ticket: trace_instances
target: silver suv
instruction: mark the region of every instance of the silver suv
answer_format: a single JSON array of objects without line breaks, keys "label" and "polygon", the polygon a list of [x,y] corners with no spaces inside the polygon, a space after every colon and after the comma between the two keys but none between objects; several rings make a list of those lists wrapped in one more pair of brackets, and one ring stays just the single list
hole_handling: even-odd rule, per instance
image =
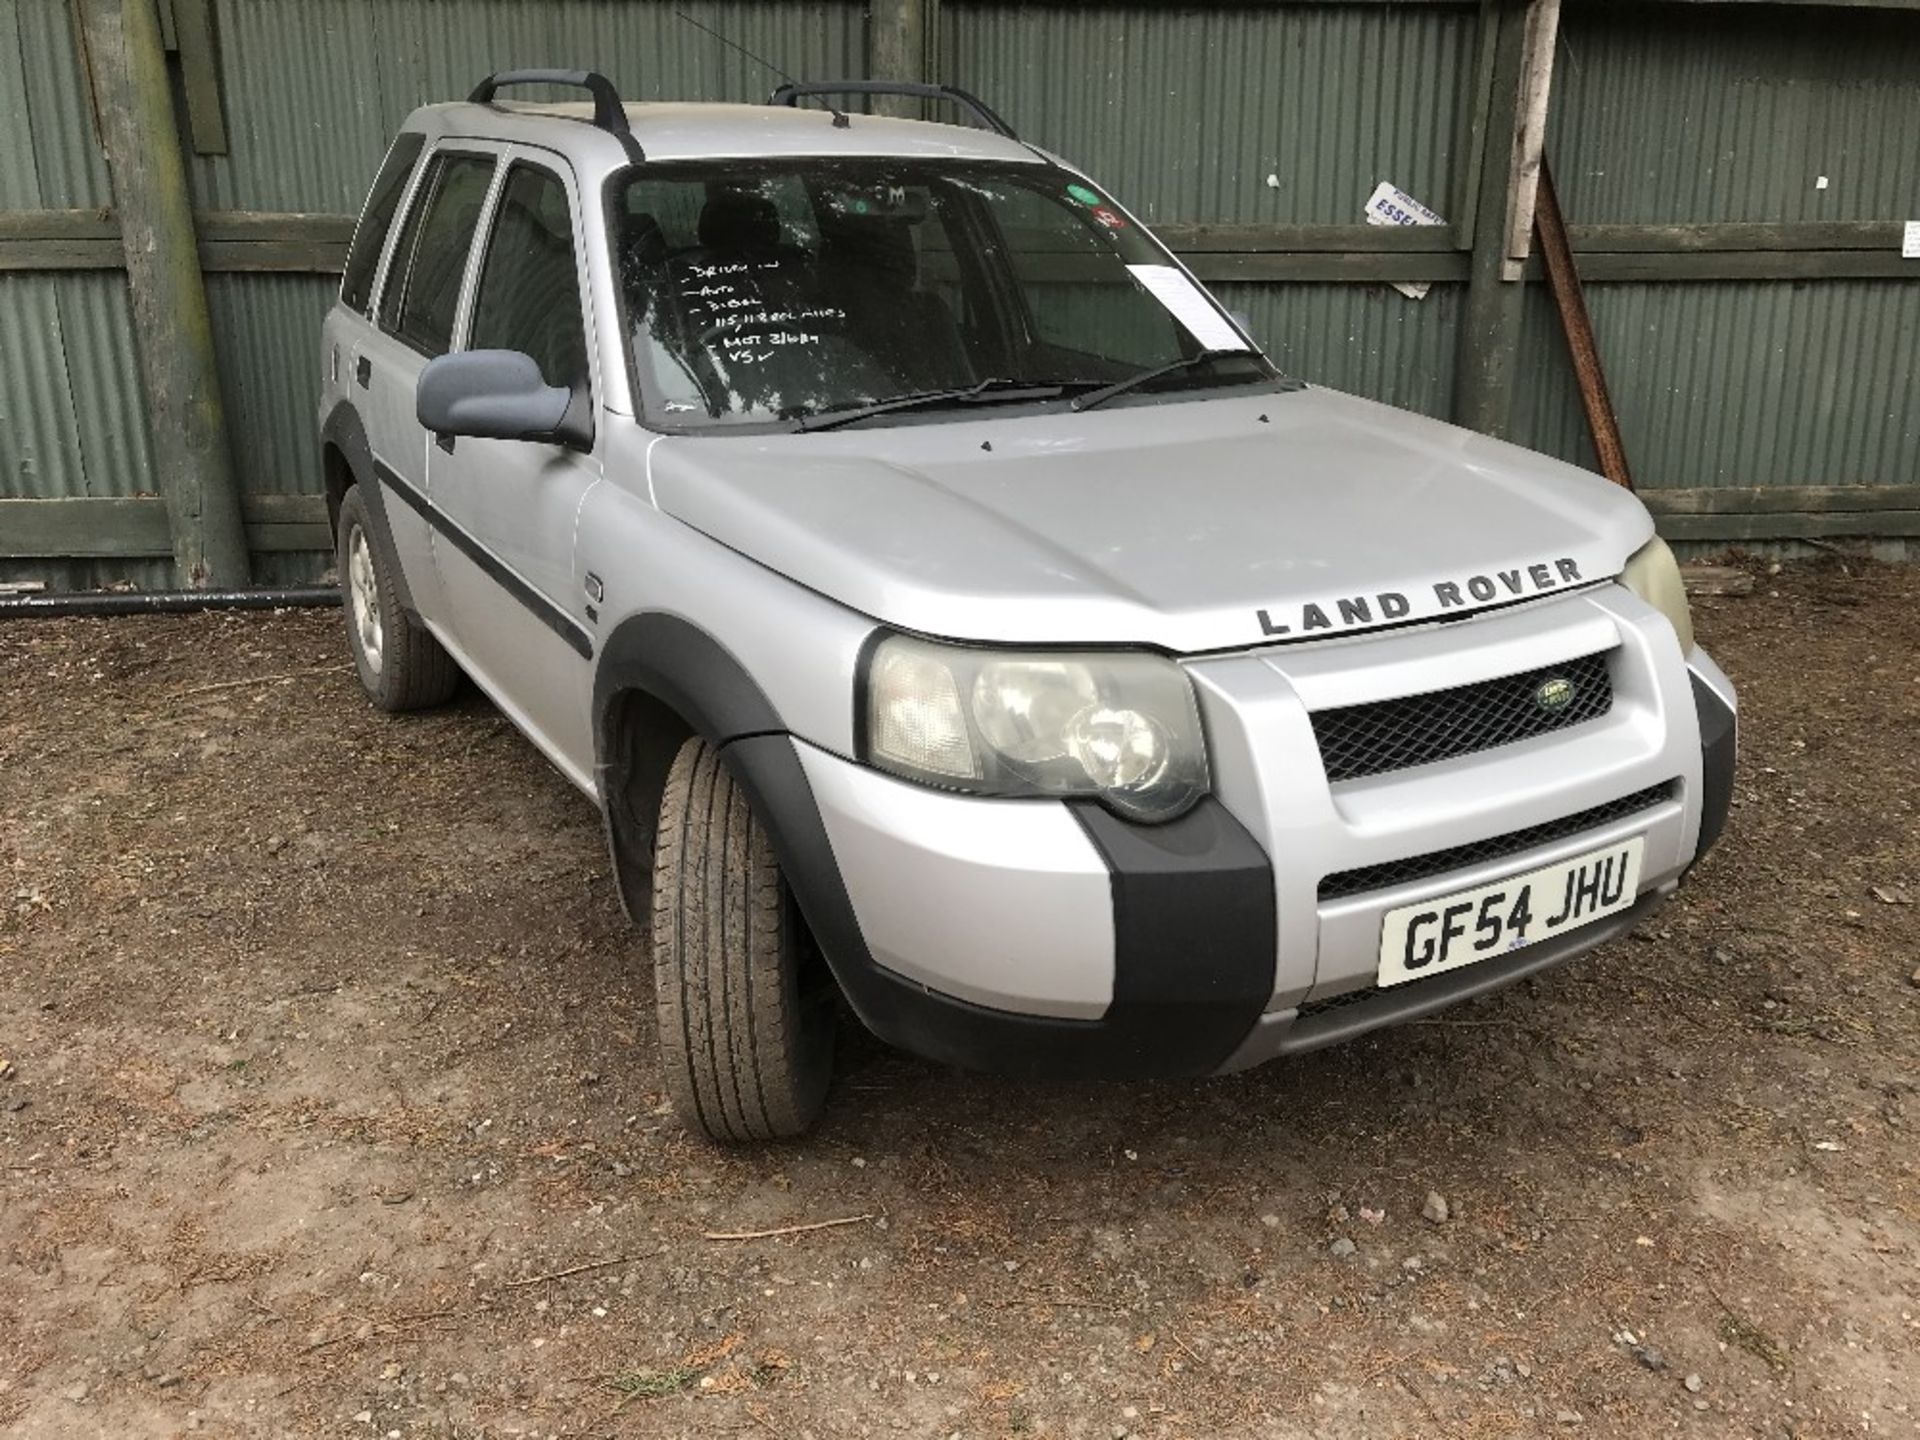
[{"label": "silver suv", "polygon": [[[373,702],[396,712],[446,700],[464,671],[601,810],[627,910],[650,931],[666,1087],[689,1124],[723,1139],[794,1135],[815,1119],[828,1085],[838,1000],[882,1038],[945,1063],[1069,1076],[1195,1076],[1231,1071],[1430,1012],[1578,955],[1642,920],[1717,838],[1730,804],[1736,738],[1733,687],[1694,641],[1676,564],[1637,500],[1593,475],[1516,447],[1283,376],[1168,251],[1096,181],[1026,142],[964,92],[866,82],[783,87],[769,105],[623,104],[605,78],[582,72],[511,72],[410,116],[373,185],[325,331],[321,431],[354,659]],[[928,124],[796,103],[866,89],[957,103],[974,124]],[[590,104],[502,105],[495,92],[522,81],[585,87]]]}]

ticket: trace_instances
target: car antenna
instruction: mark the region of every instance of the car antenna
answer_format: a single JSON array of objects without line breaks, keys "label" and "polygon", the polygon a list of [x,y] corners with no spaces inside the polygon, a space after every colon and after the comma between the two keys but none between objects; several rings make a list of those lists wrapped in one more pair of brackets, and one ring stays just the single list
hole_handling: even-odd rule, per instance
[{"label": "car antenna", "polygon": [[[797,87],[801,84],[794,76],[713,28],[695,19],[684,11],[676,9],[673,13],[679,19],[704,32],[728,48],[770,71],[786,82]],[[849,116],[829,101],[827,107],[832,117],[832,123],[837,128],[850,128]]]}]

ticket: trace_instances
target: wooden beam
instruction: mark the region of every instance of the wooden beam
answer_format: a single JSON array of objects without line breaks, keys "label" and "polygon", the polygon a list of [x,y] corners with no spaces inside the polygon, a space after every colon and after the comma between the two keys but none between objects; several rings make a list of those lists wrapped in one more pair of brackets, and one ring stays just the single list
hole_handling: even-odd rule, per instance
[{"label": "wooden beam", "polygon": [[1857,538],[1920,538],[1920,509],[1816,514],[1791,512],[1742,515],[1732,514],[1674,515],[1656,518],[1657,531],[1668,540],[1707,541],[1752,541]]},{"label": "wooden beam", "polygon": [[[0,559],[107,558],[154,558],[173,554],[166,503],[156,496],[0,500]],[[254,552],[312,552],[332,549],[324,496],[300,495],[245,496],[242,503],[248,547]]]},{"label": "wooden beam", "polygon": [[1510,282],[1522,279],[1522,268],[1532,252],[1533,220],[1540,172],[1543,162],[1546,124],[1560,13],[1560,0],[1531,0],[1526,14],[1522,64],[1513,138],[1503,280]]},{"label": "wooden beam", "polygon": [[153,0],[78,0],[81,28],[115,203],[151,441],[155,484],[165,498],[179,583],[188,588],[236,588],[249,583],[249,558],[228,445],[219,375],[169,72]]},{"label": "wooden beam", "polygon": [[1456,282],[1467,279],[1468,257],[1459,253],[1442,254],[1342,253],[1246,254],[1200,253],[1181,256],[1198,279],[1210,283],[1298,282],[1321,283]]},{"label": "wooden beam", "polygon": [[1715,251],[1700,253],[1590,252],[1576,248],[1582,278],[1589,283],[1679,283],[1683,282],[1862,279],[1920,280],[1920,260],[1902,259],[1898,249],[1879,253],[1856,250],[1755,251]]},{"label": "wooden beam", "polygon": [[220,84],[211,0],[171,0],[171,9],[176,21],[182,85],[194,150],[200,155],[225,155],[229,149]]},{"label": "wooden beam", "polygon": [[1170,248],[1184,255],[1198,253],[1287,253],[1314,252],[1399,254],[1414,253],[1457,253],[1465,250],[1460,235],[1450,226],[1394,226],[1359,224],[1298,225],[1191,222],[1170,222],[1151,226],[1154,235]]},{"label": "wooden beam", "polygon": [[1617,252],[1678,253],[1741,251],[1802,251],[1857,250],[1899,253],[1902,242],[1903,223],[1897,222],[1815,222],[1667,224],[1577,224],[1568,228],[1576,252]]},{"label": "wooden beam", "polygon": [[[1920,279],[1920,262],[1900,258],[1901,225],[1897,222],[1835,222],[1831,223],[1672,225],[1573,225],[1568,231],[1584,284],[1785,279]],[[1466,234],[1456,227],[1168,222],[1153,231],[1206,278],[1233,281],[1315,282],[1456,281],[1466,279]],[[195,216],[203,268],[215,272],[338,274],[355,224],[352,216],[319,213],[209,211]],[[79,210],[0,212],[0,272],[114,269],[125,264],[116,221],[110,212]],[[1538,266],[1529,266],[1528,279],[1543,278]]]},{"label": "wooden beam", "polygon": [[1468,276],[1468,294],[1457,332],[1457,355],[1453,418],[1467,428],[1496,436],[1504,435],[1509,425],[1523,308],[1524,284],[1505,279],[1507,220],[1511,213],[1515,180],[1514,163],[1521,126],[1521,82],[1526,63],[1527,13],[1522,0],[1484,0],[1480,23],[1484,32],[1493,26],[1494,61],[1487,113],[1486,142],[1480,151],[1473,247]]},{"label": "wooden beam", "polygon": [[1641,490],[1639,497],[1655,515],[1713,515],[1796,512],[1825,514],[1920,510],[1920,486],[1845,485],[1821,486],[1711,487]]}]

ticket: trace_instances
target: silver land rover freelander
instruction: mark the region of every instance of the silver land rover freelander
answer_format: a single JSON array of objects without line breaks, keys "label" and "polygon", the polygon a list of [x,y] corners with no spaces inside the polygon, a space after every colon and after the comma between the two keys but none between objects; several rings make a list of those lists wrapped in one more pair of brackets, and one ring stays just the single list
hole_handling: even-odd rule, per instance
[{"label": "silver land rover freelander", "polygon": [[[1735,693],[1694,639],[1676,564],[1637,500],[1593,474],[1470,432],[1287,378],[1115,197],[956,89],[861,82],[783,86],[769,105],[625,104],[597,73],[517,71],[410,116],[373,184],[325,330],[321,429],[351,648],[371,699],[395,712],[447,700],[464,671],[601,810],[628,912],[650,930],[665,1085],[686,1122],[722,1139],[795,1135],[815,1118],[827,1089],[839,999],[883,1039],[953,1065],[1071,1076],[1207,1076],[1318,1047],[1506,985],[1614,938],[1649,914],[1719,835],[1731,799]],[[971,124],[930,124],[796,102],[865,90],[954,104]],[[499,104],[497,92],[524,82],[585,88],[586,104]]]}]

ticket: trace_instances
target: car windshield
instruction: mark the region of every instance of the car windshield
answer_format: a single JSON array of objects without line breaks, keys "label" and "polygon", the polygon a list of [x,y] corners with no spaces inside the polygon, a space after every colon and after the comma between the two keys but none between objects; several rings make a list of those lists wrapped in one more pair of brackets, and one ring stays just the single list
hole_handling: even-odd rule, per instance
[{"label": "car windshield", "polygon": [[637,374],[650,418],[669,428],[784,422],[800,427],[865,420],[1079,395],[1164,368],[1125,394],[1131,402],[1201,388],[1271,382],[1276,374],[1164,251],[1103,194],[1054,165],[811,158],[650,164],[616,181],[609,211]]}]

